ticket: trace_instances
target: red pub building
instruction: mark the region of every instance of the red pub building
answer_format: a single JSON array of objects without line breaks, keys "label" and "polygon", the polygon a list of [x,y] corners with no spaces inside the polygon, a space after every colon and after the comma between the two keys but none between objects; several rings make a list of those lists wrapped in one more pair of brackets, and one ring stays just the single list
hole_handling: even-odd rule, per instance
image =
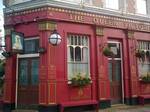
[{"label": "red pub building", "polygon": [[[149,19],[150,11],[150,2],[145,0],[82,0],[14,0],[3,0],[5,7],[4,11],[5,19],[5,30],[6,50],[5,54],[7,54],[6,61],[5,76],[4,95],[3,100],[4,104],[3,106],[4,112],[8,112],[14,109],[21,108],[26,108],[37,109],[41,112],[62,112],[66,110],[73,112],[75,110],[89,110],[95,107],[100,109],[110,107],[115,104],[125,104],[132,105],[142,103],[149,103],[150,93],[150,84],[148,78],[150,75],[150,23]],[[72,86],[74,76],[81,78],[88,77],[90,80],[86,86]],[[55,36],[49,41],[56,42],[53,46],[48,40],[55,32]],[[56,37],[58,40],[54,41]],[[15,42],[19,43],[21,44],[15,44]]]}]

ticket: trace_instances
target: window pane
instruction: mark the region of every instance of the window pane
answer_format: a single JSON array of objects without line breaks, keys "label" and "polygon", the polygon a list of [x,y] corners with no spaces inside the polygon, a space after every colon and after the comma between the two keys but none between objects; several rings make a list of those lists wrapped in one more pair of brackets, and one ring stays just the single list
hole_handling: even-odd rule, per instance
[{"label": "window pane", "polygon": [[81,61],[81,48],[80,47],[76,47],[75,50],[75,61]]},{"label": "window pane", "polygon": [[136,47],[140,50],[142,50],[146,51],[145,54],[146,52],[144,59],[144,60],[143,62],[141,58],[137,58],[138,64],[138,70],[139,76],[146,75],[148,73],[150,73],[150,60],[149,62],[150,58],[149,56],[150,52],[150,48],[149,50],[150,46],[149,47],[150,43],[150,42],[146,41],[138,41],[138,47]]},{"label": "window pane", "polygon": [[39,73],[38,69],[39,61],[37,60],[32,60],[31,67],[31,77],[32,85],[37,85],[38,83],[38,73]]},{"label": "window pane", "polygon": [[84,62],[88,62],[88,48],[84,47],[83,49],[82,47],[82,53],[83,51],[82,58],[83,63]]},{"label": "window pane", "polygon": [[106,0],[106,4],[105,2],[106,8],[114,9],[118,10],[119,8],[119,1],[117,0]]},{"label": "window pane", "polygon": [[113,53],[115,58],[121,58],[120,48],[120,44],[118,43],[108,43],[108,45]]},{"label": "window pane", "polygon": [[37,51],[39,47],[39,40],[37,39],[34,39],[30,40],[25,40],[25,51],[23,52],[28,53],[37,53]]},{"label": "window pane", "polygon": [[108,64],[108,68],[109,76],[110,81],[112,82],[112,60],[110,60]]},{"label": "window pane", "polygon": [[22,60],[20,61],[19,70],[19,75],[18,73],[19,77],[19,85],[24,85],[22,86],[28,85],[28,61],[26,60]]},{"label": "window pane", "polygon": [[92,5],[93,0],[83,0],[83,3],[88,5]]},{"label": "window pane", "polygon": [[[89,74],[89,55],[88,36],[80,35],[70,35],[69,34],[68,39],[69,42],[66,43],[68,43],[67,48],[67,53],[68,69],[68,75],[69,79],[72,75],[79,73],[84,73]],[[71,39],[69,39],[70,38],[71,36]]]},{"label": "window pane", "polygon": [[80,0],[64,0],[62,1],[66,1],[74,3],[80,3],[82,1]]},{"label": "window pane", "polygon": [[146,0],[137,0],[137,13],[142,14],[146,14],[147,13],[146,6]]},{"label": "window pane", "polygon": [[74,51],[73,47],[69,46],[68,49],[68,61],[74,61]]}]

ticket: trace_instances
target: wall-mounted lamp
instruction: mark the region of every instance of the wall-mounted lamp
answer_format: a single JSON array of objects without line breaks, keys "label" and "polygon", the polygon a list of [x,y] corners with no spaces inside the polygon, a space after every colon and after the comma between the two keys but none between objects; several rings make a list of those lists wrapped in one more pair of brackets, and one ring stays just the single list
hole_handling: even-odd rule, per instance
[{"label": "wall-mounted lamp", "polygon": [[56,31],[58,30],[54,30],[48,39],[49,43],[50,43],[55,46],[60,44],[62,39],[58,32]]}]

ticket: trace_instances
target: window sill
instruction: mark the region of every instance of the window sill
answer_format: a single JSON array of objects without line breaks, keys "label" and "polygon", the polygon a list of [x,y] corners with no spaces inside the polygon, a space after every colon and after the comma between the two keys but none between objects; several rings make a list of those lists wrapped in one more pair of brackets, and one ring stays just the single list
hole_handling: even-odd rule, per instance
[{"label": "window sill", "polygon": [[140,83],[149,84],[150,84],[150,81],[145,81],[141,79],[139,79]]},{"label": "window sill", "polygon": [[[66,84],[71,85],[72,84],[71,81],[68,80],[68,83]],[[91,84],[94,82],[91,80],[90,83]]]}]

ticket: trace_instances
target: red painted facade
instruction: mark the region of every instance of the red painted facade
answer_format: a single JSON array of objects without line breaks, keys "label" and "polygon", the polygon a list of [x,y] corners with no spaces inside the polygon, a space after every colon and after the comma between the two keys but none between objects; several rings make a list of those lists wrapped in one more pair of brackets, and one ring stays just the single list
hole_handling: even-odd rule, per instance
[{"label": "red painted facade", "polygon": [[[119,28],[113,26],[105,25],[101,25],[93,22],[94,18],[86,13],[87,15],[81,14],[85,12],[79,12],[75,15],[73,11],[69,10],[66,12],[62,9],[53,8],[51,12],[49,8],[44,8],[40,10],[37,9],[35,12],[30,11],[25,13],[21,12],[20,11],[18,15],[6,17],[6,21],[5,24],[6,28],[9,26],[13,27],[15,31],[24,33],[26,38],[38,36],[40,40],[40,47],[46,48],[46,53],[40,54],[39,79],[39,105],[51,105],[60,104],[64,102],[75,102],[77,103],[84,100],[89,101],[93,100],[100,101],[106,101],[111,100],[110,93],[110,83],[108,73],[108,58],[103,55],[102,50],[107,41],[113,40],[121,42],[122,46],[123,71],[124,97],[125,99],[136,98],[142,94],[150,94],[150,84],[146,84],[139,81],[137,62],[135,55],[135,48],[137,40],[143,40],[150,41],[150,32],[134,30],[133,37],[128,37],[128,31],[132,31],[125,28]],[[83,89],[71,87],[68,83],[67,76],[67,33],[89,35],[90,45],[90,72],[92,80],[91,84]],[[17,58],[15,54],[6,60],[6,67],[4,97],[4,103],[15,103],[16,93],[16,69],[17,65],[16,58]],[[38,24],[43,21],[54,21],[57,25],[57,30],[61,36],[62,40],[61,44],[57,46],[53,46],[48,43],[48,37],[52,32],[49,30],[39,30]],[[6,35],[7,50],[10,51],[10,35]],[[99,36],[96,32],[97,27],[103,28],[103,34]]]}]

